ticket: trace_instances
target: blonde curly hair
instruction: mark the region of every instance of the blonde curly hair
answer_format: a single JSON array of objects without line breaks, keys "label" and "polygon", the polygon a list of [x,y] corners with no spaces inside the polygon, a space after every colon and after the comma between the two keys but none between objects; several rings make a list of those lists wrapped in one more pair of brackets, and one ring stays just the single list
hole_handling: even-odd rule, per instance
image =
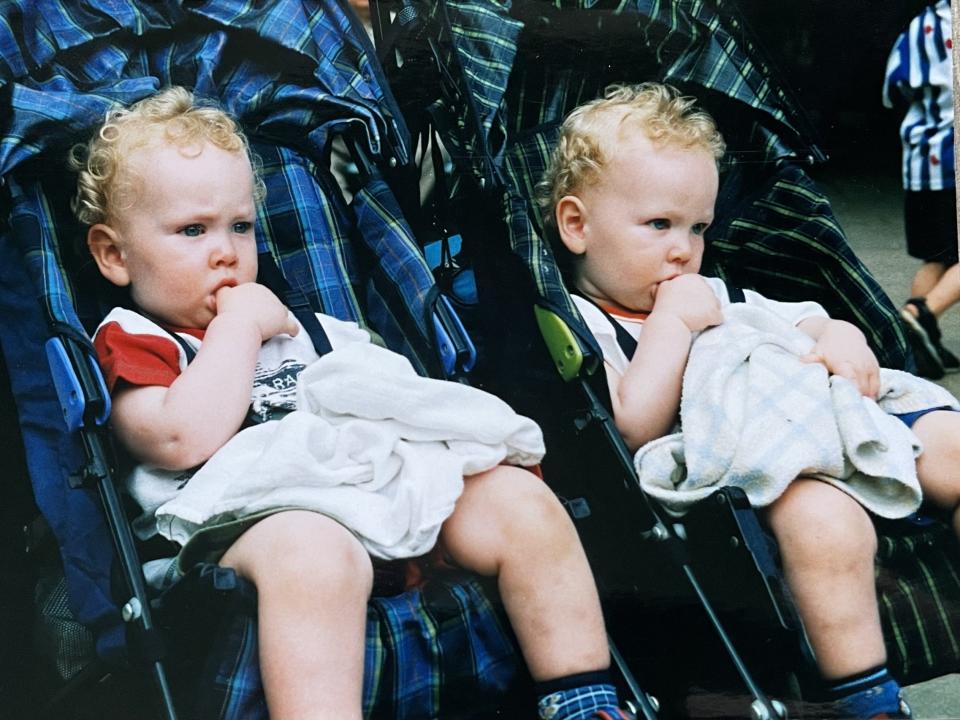
[{"label": "blonde curly hair", "polygon": [[265,186],[259,172],[260,161],[251,151],[247,139],[234,120],[212,103],[200,100],[183,87],[174,86],[163,90],[126,108],[119,107],[108,110],[104,122],[90,141],[73,147],[69,159],[71,168],[78,172],[78,187],[71,206],[78,220],[86,225],[108,222],[116,217],[116,212],[130,208],[137,178],[127,167],[125,161],[134,150],[161,143],[169,143],[185,148],[205,142],[230,152],[244,152],[250,160],[254,175],[254,200],[260,202],[265,195]]},{"label": "blonde curly hair", "polygon": [[537,202],[543,210],[544,222],[555,224],[554,209],[561,198],[575,193],[585,185],[597,181],[605,164],[616,150],[615,139],[619,130],[629,123],[641,131],[655,144],[665,143],[685,148],[700,148],[706,150],[719,162],[725,151],[725,143],[712,117],[704,111],[697,108],[695,98],[681,95],[673,86],[650,82],[636,85],[612,85],[606,88],[604,96],[580,106],[569,114],[562,125],[559,139],[544,177],[537,186]]}]

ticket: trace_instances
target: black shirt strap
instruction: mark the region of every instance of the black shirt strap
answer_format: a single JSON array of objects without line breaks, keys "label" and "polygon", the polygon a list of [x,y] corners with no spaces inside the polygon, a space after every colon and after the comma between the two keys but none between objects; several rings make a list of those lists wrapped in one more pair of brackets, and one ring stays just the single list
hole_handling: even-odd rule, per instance
[{"label": "black shirt strap", "polygon": [[309,335],[318,355],[322,356],[331,351],[332,347],[326,333],[302,291],[298,288],[291,286],[283,276],[269,253],[260,253],[258,259],[259,264],[258,281],[277,295],[287,306]]},{"label": "black shirt strap", "polygon": [[586,300],[596,307],[613,327],[615,331],[618,343],[629,361],[636,350],[637,342],[630,333],[603,308],[590,298],[574,290],[574,294]]},{"label": "black shirt strap", "polygon": [[188,364],[193,361],[197,352],[188,342],[175,332],[166,328],[163,328],[180,346],[184,351],[187,363]]},{"label": "black shirt strap", "polygon": [[731,303],[745,302],[745,294],[743,289],[737,286],[733,286],[727,285],[728,297]]}]

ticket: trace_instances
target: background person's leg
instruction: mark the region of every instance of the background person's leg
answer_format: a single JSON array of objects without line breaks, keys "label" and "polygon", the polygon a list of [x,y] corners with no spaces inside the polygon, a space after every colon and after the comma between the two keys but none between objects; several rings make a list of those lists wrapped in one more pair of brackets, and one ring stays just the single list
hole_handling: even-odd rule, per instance
[{"label": "background person's leg", "polygon": [[947,310],[960,301],[960,264],[954,264],[945,270],[933,287],[928,290],[925,294],[927,305],[931,312],[938,318]]},{"label": "background person's leg", "polygon": [[910,294],[917,297],[925,297],[937,284],[941,279],[946,271],[947,267],[944,263],[938,262],[924,262],[915,274],[912,280]]}]

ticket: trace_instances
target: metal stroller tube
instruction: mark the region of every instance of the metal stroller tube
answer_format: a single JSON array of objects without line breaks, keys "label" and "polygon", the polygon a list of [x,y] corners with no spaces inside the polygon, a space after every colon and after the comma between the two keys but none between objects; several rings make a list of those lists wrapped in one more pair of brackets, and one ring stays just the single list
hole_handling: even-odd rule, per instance
[{"label": "metal stroller tube", "polygon": [[[669,542],[673,544],[674,553],[689,584],[696,595],[713,628],[721,641],[737,673],[754,699],[750,706],[754,720],[787,719],[786,707],[780,701],[768,698],[753,678],[726,631],[685,555],[683,541],[660,516],[640,487],[638,482],[630,486],[639,495],[655,523],[646,534],[648,538],[661,542]],[[634,473],[630,460],[630,454],[611,418],[605,411],[593,390],[586,381],[581,380],[580,385],[594,411],[591,417],[599,422],[612,447],[616,449],[619,460],[632,477]]]},{"label": "metal stroller tube", "polygon": [[71,484],[75,487],[96,486],[116,550],[117,556],[130,597],[120,610],[125,623],[136,623],[143,658],[149,664],[165,720],[176,720],[177,715],[162,659],[162,641],[152,619],[146,587],[130,528],[117,490],[111,479],[105,425],[109,412],[109,398],[104,387],[91,370],[92,349],[81,342],[69,328],[60,327],[61,333],[47,342],[48,357],[60,382],[55,382],[66,422],[81,436],[87,461],[80,474]]}]

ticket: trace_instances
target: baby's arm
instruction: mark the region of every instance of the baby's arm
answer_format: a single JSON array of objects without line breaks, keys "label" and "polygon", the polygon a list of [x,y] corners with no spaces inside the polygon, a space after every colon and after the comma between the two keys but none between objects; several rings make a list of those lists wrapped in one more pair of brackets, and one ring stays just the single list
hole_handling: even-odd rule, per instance
[{"label": "baby's arm", "polygon": [[187,469],[205,462],[237,432],[243,421],[250,402],[257,356],[262,343],[279,333],[297,334],[297,326],[282,303],[265,287],[251,282],[235,287],[224,287],[216,294],[217,314],[207,327],[203,342],[195,358],[169,387],[155,386],[128,386],[120,389],[113,397],[112,425],[120,440],[138,460],[171,470]]},{"label": "baby's arm", "polygon": [[608,369],[608,377],[616,424],[629,448],[635,450],[645,443],[667,433],[675,421],[679,408],[683,373],[687,362],[693,333],[723,322],[720,306],[715,294],[699,275],[683,275],[660,285],[656,294],[654,307],[644,324],[635,352],[622,378]]},{"label": "baby's arm", "polygon": [[797,327],[816,341],[814,348],[801,359],[805,362],[818,362],[824,365],[830,374],[843,376],[853,381],[864,396],[876,398],[879,392],[879,362],[867,344],[864,334],[855,326],[848,322],[822,317],[810,317],[799,323]]}]

